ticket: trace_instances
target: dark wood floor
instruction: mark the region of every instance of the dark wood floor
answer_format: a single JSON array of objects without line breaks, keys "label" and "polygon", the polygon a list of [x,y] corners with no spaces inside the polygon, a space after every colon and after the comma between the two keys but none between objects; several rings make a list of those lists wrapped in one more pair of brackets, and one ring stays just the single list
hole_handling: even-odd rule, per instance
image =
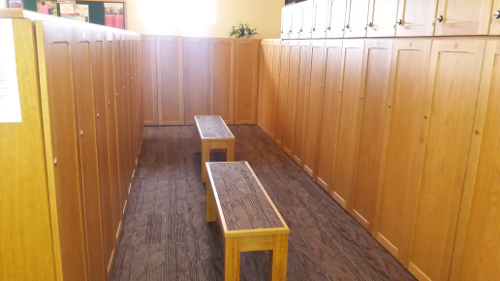
[{"label": "dark wood floor", "polygon": [[[205,222],[205,187],[200,181],[200,154],[195,152],[194,139],[197,135],[193,126],[173,127],[147,127],[141,155],[127,208],[122,235],[117,251],[110,280],[223,280],[223,241],[217,225]],[[290,228],[287,281],[355,280],[416,280],[413,276],[394,258],[362,227],[255,125],[229,126],[236,138],[235,160],[247,160],[252,167]],[[269,268],[269,252],[250,252],[241,254],[241,280],[268,280]],[[217,151],[211,154],[212,160],[224,159],[224,152]]]}]

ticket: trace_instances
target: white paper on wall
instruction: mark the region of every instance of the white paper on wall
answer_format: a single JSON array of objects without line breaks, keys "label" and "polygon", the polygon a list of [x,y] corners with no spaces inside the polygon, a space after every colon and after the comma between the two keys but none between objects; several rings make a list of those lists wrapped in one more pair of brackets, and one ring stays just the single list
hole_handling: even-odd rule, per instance
[{"label": "white paper on wall", "polygon": [[0,19],[0,100],[0,123],[17,123],[22,122],[20,101],[15,56],[15,51],[12,19]]}]

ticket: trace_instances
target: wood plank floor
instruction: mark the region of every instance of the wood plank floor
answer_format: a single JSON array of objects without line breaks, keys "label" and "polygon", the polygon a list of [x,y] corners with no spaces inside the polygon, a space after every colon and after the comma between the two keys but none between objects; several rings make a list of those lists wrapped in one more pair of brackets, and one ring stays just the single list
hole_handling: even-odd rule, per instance
[{"label": "wood plank floor", "polygon": [[[194,140],[197,135],[194,126],[175,126],[171,127],[147,127],[141,154],[124,221],[124,225],[110,280],[187,280],[192,281],[223,280],[223,242],[218,225],[205,222],[205,188],[200,179],[200,153],[195,153]],[[290,228],[287,281],[367,280],[415,280],[415,278],[339,205],[276,145],[261,129],[254,125],[229,126],[236,139],[235,161],[248,161]],[[241,280],[268,280],[269,268],[269,252],[250,252],[241,254]],[[211,160],[224,159],[224,152],[217,151],[211,154]]]}]

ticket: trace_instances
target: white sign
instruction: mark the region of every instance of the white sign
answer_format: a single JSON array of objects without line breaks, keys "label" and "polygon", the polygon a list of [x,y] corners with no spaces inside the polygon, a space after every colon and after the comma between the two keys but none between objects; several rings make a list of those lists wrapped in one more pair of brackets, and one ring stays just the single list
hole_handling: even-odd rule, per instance
[{"label": "white sign", "polygon": [[0,45],[0,123],[17,123],[22,122],[20,101],[16,66],[15,55],[14,39],[12,19],[0,19]]},{"label": "white sign", "polygon": [[76,20],[79,21],[85,22],[89,22],[89,7],[88,5],[76,4],[75,6],[75,10]]}]

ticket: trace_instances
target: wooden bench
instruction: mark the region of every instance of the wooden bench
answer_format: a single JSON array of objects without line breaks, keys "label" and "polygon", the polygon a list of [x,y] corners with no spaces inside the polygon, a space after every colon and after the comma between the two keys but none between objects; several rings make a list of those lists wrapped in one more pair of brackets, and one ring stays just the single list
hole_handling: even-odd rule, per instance
[{"label": "wooden bench", "polygon": [[207,175],[205,163],[210,160],[210,149],[226,149],[226,160],[229,162],[234,160],[234,148],[235,138],[221,117],[216,115],[199,115],[195,116],[195,120],[201,142],[201,175],[202,183],[207,183]]},{"label": "wooden bench", "polygon": [[247,162],[207,162],[206,166],[210,180],[207,186],[207,197],[206,218],[208,222],[214,222],[218,217],[224,237],[224,281],[231,281],[240,280],[240,252],[271,250],[271,265],[270,280],[277,281],[286,281],[288,242],[288,236],[290,231],[288,227],[253,171]]}]

